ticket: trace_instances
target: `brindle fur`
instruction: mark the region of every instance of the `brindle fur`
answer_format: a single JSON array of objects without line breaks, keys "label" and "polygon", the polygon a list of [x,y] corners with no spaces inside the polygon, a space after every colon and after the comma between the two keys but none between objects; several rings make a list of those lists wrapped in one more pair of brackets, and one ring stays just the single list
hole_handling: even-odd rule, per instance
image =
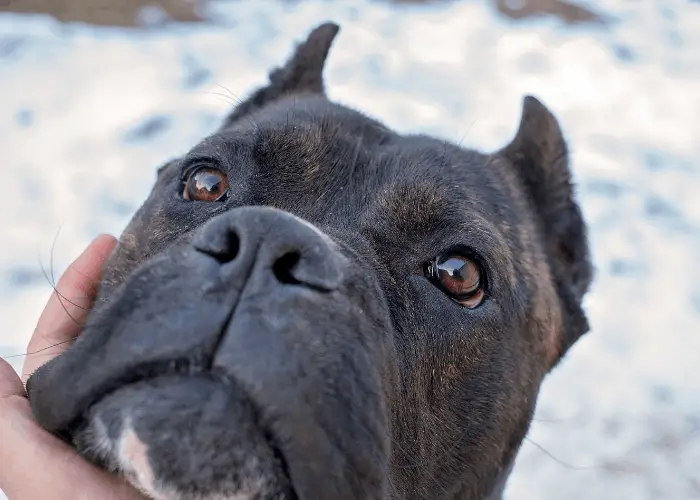
[{"label": "brindle fur", "polygon": [[[80,339],[64,354],[38,371],[28,382],[29,395],[37,420],[47,429],[70,440],[86,458],[129,477],[140,487],[168,498],[288,498],[477,500],[499,498],[531,419],[542,378],[589,328],[580,304],[592,278],[585,226],[573,194],[565,140],[554,116],[534,97],[525,97],[519,130],[510,144],[488,155],[424,135],[401,135],[373,119],[326,99],[322,75],[324,62],[339,28],[330,22],[315,29],[284,66],[271,72],[269,82],[236,107],[214,134],[160,169],[154,190],[128,226],[108,264],[96,306]],[[487,269],[488,298],[477,310],[460,307],[423,276],[423,263],[446,250],[464,246],[479,253]],[[181,198],[183,171],[197,161],[224,169],[230,182],[230,195],[224,203],[187,202]],[[155,483],[144,487],[144,472],[119,454],[126,441],[146,454]]]}]

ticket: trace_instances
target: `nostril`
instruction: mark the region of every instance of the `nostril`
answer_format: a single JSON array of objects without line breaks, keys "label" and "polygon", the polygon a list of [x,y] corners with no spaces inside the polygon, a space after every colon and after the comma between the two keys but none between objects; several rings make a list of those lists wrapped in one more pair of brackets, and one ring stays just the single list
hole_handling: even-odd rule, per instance
[{"label": "nostril", "polygon": [[195,247],[201,252],[211,256],[223,264],[233,261],[238,255],[240,247],[240,240],[236,232],[231,229],[226,231],[218,232],[215,236],[208,239],[205,244],[195,244]]},{"label": "nostril", "polygon": [[283,284],[292,284],[297,285],[301,283],[298,279],[293,276],[293,271],[300,259],[300,254],[297,252],[290,252],[285,254],[274,263],[273,268],[273,272],[278,281]]}]

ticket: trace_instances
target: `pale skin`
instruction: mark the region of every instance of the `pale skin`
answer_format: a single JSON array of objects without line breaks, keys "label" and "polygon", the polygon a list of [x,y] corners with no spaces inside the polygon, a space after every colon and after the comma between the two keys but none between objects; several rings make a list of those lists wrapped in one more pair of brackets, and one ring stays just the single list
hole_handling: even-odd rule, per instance
[{"label": "pale skin", "polygon": [[103,499],[108,500],[146,500],[121,478],[108,474],[87,462],[70,447],[39,427],[32,416],[24,385],[28,377],[40,366],[67,349],[78,335],[94,300],[103,265],[116,243],[115,237],[102,235],[95,239],[69,267],[59,281],[42,314],[28,346],[21,379],[8,363],[0,358],[0,489],[12,500],[49,498],[59,500]]}]

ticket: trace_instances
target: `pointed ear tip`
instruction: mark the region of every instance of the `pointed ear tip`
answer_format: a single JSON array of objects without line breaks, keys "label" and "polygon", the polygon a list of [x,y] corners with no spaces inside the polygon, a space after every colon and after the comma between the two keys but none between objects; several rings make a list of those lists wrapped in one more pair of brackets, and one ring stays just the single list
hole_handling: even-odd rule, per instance
[{"label": "pointed ear tip", "polygon": [[323,23],[318,27],[322,27],[326,29],[332,30],[336,32],[340,31],[340,25],[332,21],[328,21]]},{"label": "pointed ear tip", "polygon": [[530,94],[526,94],[523,99],[523,108],[524,112],[533,111],[543,110],[548,111],[547,107],[537,98]]},{"label": "pointed ear tip", "polygon": [[312,32],[314,34],[322,35],[326,38],[330,38],[332,40],[337,34],[340,30],[340,26],[334,22],[329,21],[321,24],[316,27]]},{"label": "pointed ear tip", "polygon": [[537,98],[532,95],[528,94],[523,97],[520,121],[514,139],[507,148],[520,147],[521,141],[539,141],[543,137],[548,137],[551,141],[554,137],[563,138],[563,133],[559,123],[555,115]]},{"label": "pointed ear tip", "polygon": [[522,120],[529,121],[534,119],[547,121],[558,125],[558,121],[556,117],[548,107],[540,100],[532,95],[527,94],[523,99],[522,110]]}]

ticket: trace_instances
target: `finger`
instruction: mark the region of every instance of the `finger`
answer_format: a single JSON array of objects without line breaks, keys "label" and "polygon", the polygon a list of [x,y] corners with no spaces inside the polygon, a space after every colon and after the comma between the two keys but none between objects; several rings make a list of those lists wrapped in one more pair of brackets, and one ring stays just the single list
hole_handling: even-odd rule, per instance
[{"label": "finger", "polygon": [[50,498],[58,500],[94,499],[133,500],[144,498],[120,478],[106,473],[81,458],[74,450],[39,427],[32,418],[28,401],[24,396],[24,388],[22,382],[9,364],[0,358],[0,489],[10,498]]},{"label": "finger", "polygon": [[67,349],[73,339],[77,337],[93,303],[102,272],[103,265],[116,244],[116,239],[109,235],[99,235],[66,270],[51,295],[29,343],[22,373],[24,382],[40,366]]},{"label": "finger", "polygon": [[3,399],[15,397],[24,398],[26,395],[24,386],[12,367],[11,365],[0,358],[0,399]]}]

